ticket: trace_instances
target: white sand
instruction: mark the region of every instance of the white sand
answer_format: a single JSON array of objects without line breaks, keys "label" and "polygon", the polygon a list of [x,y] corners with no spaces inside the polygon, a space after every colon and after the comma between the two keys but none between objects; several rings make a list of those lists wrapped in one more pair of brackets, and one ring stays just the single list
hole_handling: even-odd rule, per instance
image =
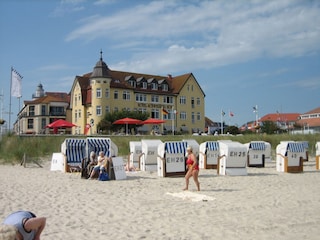
[{"label": "white sand", "polygon": [[305,162],[304,172],[298,174],[282,173],[276,172],[275,163],[267,163],[266,168],[248,168],[248,176],[218,176],[215,170],[201,170],[199,178],[202,191],[197,193],[193,180],[190,180],[189,192],[183,192],[184,178],[158,178],[157,173],[143,172],[133,172],[127,173],[127,180],[103,182],[81,179],[78,173],[70,173],[54,172],[50,171],[50,161],[46,161],[43,168],[39,168],[30,164],[25,168],[19,165],[14,166],[0,165],[0,218],[2,219],[11,212],[22,209],[32,211],[38,215],[47,217],[47,225],[42,235],[42,239],[81,239],[85,240],[100,239],[244,239],[320,239],[320,171],[315,170],[315,161],[311,158],[309,162]]}]

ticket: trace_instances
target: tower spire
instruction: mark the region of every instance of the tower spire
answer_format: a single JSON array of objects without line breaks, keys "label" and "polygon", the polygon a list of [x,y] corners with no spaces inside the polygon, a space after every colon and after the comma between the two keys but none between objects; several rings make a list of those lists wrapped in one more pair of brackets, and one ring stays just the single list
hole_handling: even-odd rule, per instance
[{"label": "tower spire", "polygon": [[102,61],[103,60],[102,55],[103,51],[102,53],[102,48],[100,51],[100,60]]}]

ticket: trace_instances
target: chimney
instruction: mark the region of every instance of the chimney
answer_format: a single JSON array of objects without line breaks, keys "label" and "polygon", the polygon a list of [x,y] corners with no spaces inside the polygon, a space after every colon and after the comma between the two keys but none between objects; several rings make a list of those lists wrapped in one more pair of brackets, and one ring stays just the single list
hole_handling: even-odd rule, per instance
[{"label": "chimney", "polygon": [[173,80],[172,75],[170,74],[168,74],[168,78],[169,80]]}]

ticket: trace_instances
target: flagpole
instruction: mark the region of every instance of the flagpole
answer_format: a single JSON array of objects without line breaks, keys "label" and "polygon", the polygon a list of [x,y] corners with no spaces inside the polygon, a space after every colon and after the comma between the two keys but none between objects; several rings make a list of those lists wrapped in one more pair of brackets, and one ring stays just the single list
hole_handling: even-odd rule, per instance
[{"label": "flagpole", "polygon": [[[161,119],[164,120],[163,106],[161,109]],[[161,134],[164,134],[164,124],[161,124],[161,128],[162,130]]]},{"label": "flagpole", "polygon": [[19,115],[20,111],[20,101],[21,97],[18,98],[19,101],[18,114],[17,118],[18,116],[18,134],[20,137],[20,119]]},{"label": "flagpole", "polygon": [[173,105],[172,108],[172,112],[171,110],[172,118],[172,135],[174,135],[174,127],[175,129],[174,122],[174,118]]},{"label": "flagpole", "polygon": [[[3,101],[4,95],[3,90],[2,88],[2,92],[0,96],[0,119],[3,119]],[[2,128],[3,130],[2,125],[0,122],[0,141],[2,138]]]},{"label": "flagpole", "polygon": [[220,112],[221,120],[221,134],[223,134],[223,121],[222,123],[223,117],[223,111],[221,108],[221,114]]},{"label": "flagpole", "polygon": [[11,67],[11,71],[10,84],[10,92],[9,107],[9,134],[11,131],[10,132],[11,123],[11,105],[12,91],[12,75],[13,67]]}]

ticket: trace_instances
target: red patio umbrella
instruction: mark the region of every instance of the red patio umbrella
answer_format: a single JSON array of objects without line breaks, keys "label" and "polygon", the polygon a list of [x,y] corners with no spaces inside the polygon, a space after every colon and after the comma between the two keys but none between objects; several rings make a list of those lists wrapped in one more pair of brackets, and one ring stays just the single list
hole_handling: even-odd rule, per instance
[{"label": "red patio umbrella", "polygon": [[72,123],[62,119],[59,119],[51,123],[46,126],[48,128],[58,128],[62,127],[69,128],[76,126],[76,125]]},{"label": "red patio umbrella", "polygon": [[141,124],[142,122],[141,120],[132,118],[122,118],[124,119],[119,119],[113,122],[113,124],[125,124],[126,126],[126,134],[128,134],[128,125],[131,124]]},{"label": "red patio umbrella", "polygon": [[161,124],[167,122],[164,120],[152,118],[148,118],[148,119],[142,122],[142,124]]},{"label": "red patio umbrella", "polygon": [[76,126],[76,125],[63,119],[59,119],[47,125],[46,128],[53,128],[54,130],[54,134],[58,133],[58,128],[70,128]]}]

